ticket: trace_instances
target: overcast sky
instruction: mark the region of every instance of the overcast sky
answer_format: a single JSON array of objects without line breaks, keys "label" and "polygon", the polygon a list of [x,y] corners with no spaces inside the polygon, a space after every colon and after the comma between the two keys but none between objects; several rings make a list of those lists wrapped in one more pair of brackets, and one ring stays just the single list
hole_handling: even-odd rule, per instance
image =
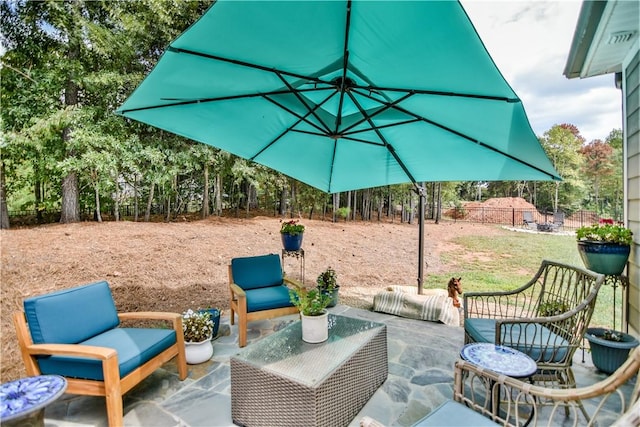
[{"label": "overcast sky", "polygon": [[568,123],[575,124],[587,142],[597,139],[604,140],[614,128],[622,129],[621,91],[615,88],[613,74],[583,79],[567,79],[563,74],[582,2],[565,0],[547,2],[541,1],[508,1],[460,0],[491,56],[507,81],[522,100],[530,122],[536,135],[541,136],[555,124]]}]

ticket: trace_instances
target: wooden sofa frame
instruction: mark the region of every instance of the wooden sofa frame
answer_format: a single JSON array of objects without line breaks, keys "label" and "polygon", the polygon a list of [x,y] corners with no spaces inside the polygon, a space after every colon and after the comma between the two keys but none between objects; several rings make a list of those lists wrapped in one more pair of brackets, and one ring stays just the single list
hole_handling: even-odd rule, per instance
[{"label": "wooden sofa frame", "polygon": [[104,396],[106,400],[106,407],[109,427],[114,427],[123,425],[123,404],[122,395],[129,391],[165,363],[177,356],[178,375],[181,381],[187,377],[187,371],[181,315],[176,313],[154,312],[118,313],[119,320],[161,320],[171,322],[176,334],[176,343],[165,350],[124,377],[120,379],[118,358],[116,350],[110,348],[75,344],[34,344],[32,340],[24,312],[18,311],[13,314],[13,320],[16,330],[20,350],[28,377],[42,375],[37,360],[37,356],[50,355],[88,357],[101,360],[104,381],[70,378],[66,377],[67,385],[66,393],[93,396]]}]

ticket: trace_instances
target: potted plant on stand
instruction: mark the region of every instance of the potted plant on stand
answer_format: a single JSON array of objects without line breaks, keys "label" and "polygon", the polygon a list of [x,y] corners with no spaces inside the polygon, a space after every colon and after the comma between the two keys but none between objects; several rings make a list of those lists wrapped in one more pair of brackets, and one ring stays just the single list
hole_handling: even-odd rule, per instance
[{"label": "potted plant on stand", "polygon": [[319,343],[328,340],[328,313],[326,308],[330,302],[330,297],[316,288],[310,289],[301,287],[289,290],[290,298],[291,302],[297,307],[300,312],[301,317],[302,335],[302,340],[309,343]]},{"label": "potted plant on stand", "polygon": [[610,374],[614,372],[625,362],[628,357],[630,350],[639,345],[639,341],[632,336],[623,332],[594,327],[586,330],[585,338],[590,342],[590,350],[594,366],[603,372]]},{"label": "potted plant on stand", "polygon": [[213,354],[213,348],[211,342],[214,327],[214,323],[209,312],[205,311],[195,311],[188,309],[182,316],[183,329],[185,344],[185,353],[187,364],[196,364],[204,362],[210,359]]},{"label": "potted plant on stand", "polygon": [[338,297],[339,287],[340,287],[337,283],[337,275],[334,269],[329,266],[324,272],[320,273],[317,279],[317,287],[321,292],[331,297],[331,301],[327,307],[333,307],[337,305],[338,301]]},{"label": "potted plant on stand", "polygon": [[289,221],[283,221],[280,230],[283,246],[286,251],[296,251],[300,250],[302,244],[303,234],[305,229],[305,225],[299,224],[299,220],[291,220]]},{"label": "potted plant on stand", "polygon": [[624,269],[630,252],[630,246],[632,242],[632,231],[621,224],[615,224],[611,219],[602,219],[599,223],[591,226],[585,226],[581,227],[576,230],[576,235],[579,253],[585,265],[589,270],[606,275],[620,275]]}]

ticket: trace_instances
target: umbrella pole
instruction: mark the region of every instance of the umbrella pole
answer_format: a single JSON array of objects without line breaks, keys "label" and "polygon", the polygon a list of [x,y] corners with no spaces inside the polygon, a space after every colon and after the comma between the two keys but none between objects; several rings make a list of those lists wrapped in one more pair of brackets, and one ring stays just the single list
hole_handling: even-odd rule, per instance
[{"label": "umbrella pole", "polygon": [[423,294],[424,264],[424,227],[425,205],[426,194],[424,183],[420,185],[415,186],[419,196],[419,237],[418,260],[418,294]]}]

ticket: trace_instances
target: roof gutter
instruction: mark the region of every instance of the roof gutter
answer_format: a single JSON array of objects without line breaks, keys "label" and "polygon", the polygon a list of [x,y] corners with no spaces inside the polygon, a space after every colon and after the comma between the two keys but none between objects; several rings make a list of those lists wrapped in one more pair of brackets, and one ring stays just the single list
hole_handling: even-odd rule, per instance
[{"label": "roof gutter", "polygon": [[580,77],[585,61],[604,11],[607,4],[607,0],[601,1],[585,0],[582,4],[566,65],[563,74],[569,79]]}]

